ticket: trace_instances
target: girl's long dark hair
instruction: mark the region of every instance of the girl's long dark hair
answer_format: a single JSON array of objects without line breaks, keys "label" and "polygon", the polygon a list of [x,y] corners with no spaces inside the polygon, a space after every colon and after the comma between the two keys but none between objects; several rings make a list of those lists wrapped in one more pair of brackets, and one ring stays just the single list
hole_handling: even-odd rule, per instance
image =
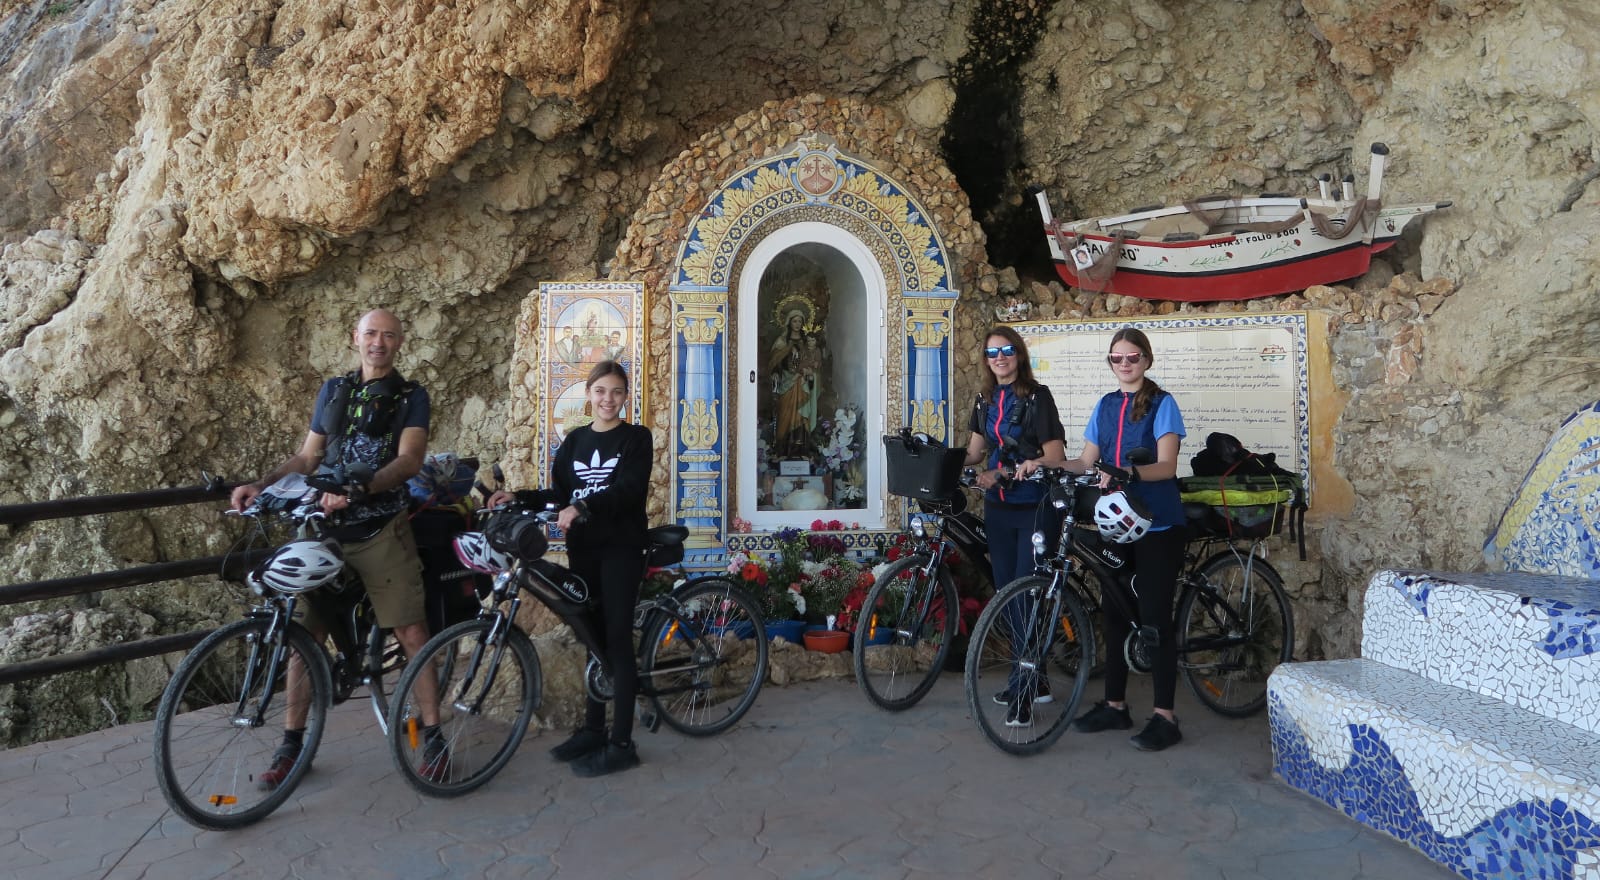
[{"label": "girl's long dark hair", "polygon": [[[1115,333],[1108,347],[1108,354],[1118,341],[1126,341],[1135,345],[1142,352],[1147,371],[1154,363],[1153,350],[1145,333],[1135,327],[1125,327]],[[1165,393],[1146,373],[1141,388],[1135,394],[1130,420],[1135,421],[1141,420],[1149,410],[1158,395]]]},{"label": "girl's long dark hair", "polygon": [[[986,345],[989,337],[998,336],[1005,338],[1016,350],[1017,374],[1013,386],[1016,393],[1025,397],[1030,396],[1038,386],[1033,373],[1026,345],[1020,335],[1011,327],[1004,325],[995,325],[988,330],[984,337]],[[992,400],[997,380],[987,358],[985,358],[983,392],[986,400]]]}]

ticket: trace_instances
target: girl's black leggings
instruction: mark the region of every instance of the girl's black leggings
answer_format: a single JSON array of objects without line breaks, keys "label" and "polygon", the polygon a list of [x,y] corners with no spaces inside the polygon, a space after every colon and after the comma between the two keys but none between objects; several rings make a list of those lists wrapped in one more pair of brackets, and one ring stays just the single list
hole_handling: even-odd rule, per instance
[{"label": "girl's black leggings", "polygon": [[[606,548],[599,551],[569,553],[571,568],[600,596],[599,617],[595,632],[613,676],[614,706],[610,740],[617,745],[630,744],[637,690],[637,667],[633,636],[634,612],[644,571],[644,554],[642,549]],[[594,730],[605,730],[606,704],[588,698],[584,726]]]},{"label": "girl's black leggings", "polygon": [[[1153,670],[1154,708],[1171,710],[1174,704],[1177,675],[1175,604],[1177,578],[1184,560],[1185,529],[1181,526],[1152,532],[1130,545],[1135,573],[1134,587],[1138,594],[1139,616],[1143,624],[1157,626],[1160,640]],[[1103,600],[1106,667],[1104,679],[1105,699],[1109,702],[1124,702],[1128,670],[1124,652],[1124,646],[1132,626],[1113,602]]]}]

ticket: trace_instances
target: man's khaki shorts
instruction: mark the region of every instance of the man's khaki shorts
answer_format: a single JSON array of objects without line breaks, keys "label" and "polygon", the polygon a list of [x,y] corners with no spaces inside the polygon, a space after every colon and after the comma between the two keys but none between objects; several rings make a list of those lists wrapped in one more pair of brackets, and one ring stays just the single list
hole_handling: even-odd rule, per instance
[{"label": "man's khaki shorts", "polygon": [[425,621],[424,589],[419,558],[408,516],[403,511],[395,515],[371,540],[343,545],[345,560],[360,576],[370,598],[379,625],[388,629]]},{"label": "man's khaki shorts", "polygon": [[[359,542],[346,541],[341,544],[345,561],[360,577],[369,595],[378,624],[387,629],[426,621],[425,598],[420,563],[408,517],[403,511],[397,514],[370,539]],[[307,601],[297,604],[295,618],[315,631],[326,627]]]}]

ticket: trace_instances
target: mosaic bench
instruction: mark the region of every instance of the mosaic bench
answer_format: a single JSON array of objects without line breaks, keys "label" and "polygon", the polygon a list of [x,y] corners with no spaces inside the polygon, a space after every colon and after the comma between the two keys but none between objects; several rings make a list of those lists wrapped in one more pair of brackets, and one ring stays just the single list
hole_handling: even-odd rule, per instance
[{"label": "mosaic bench", "polygon": [[1510,572],[1465,574],[1383,570],[1371,579],[1365,598],[1362,657],[1416,673],[1437,682],[1470,690],[1600,734],[1600,582],[1584,579]]},{"label": "mosaic bench", "polygon": [[1440,863],[1469,878],[1600,878],[1600,648],[1600,586],[1595,581],[1519,573],[1475,574],[1387,571],[1375,575],[1367,589],[1361,659],[1280,665],[1269,681],[1269,711],[1277,772],[1285,781],[1368,825],[1408,842]]},{"label": "mosaic bench", "polygon": [[1276,772],[1287,782],[1361,822],[1411,844],[1432,859],[1467,878],[1600,878],[1600,736],[1491,698],[1366,659],[1280,665],[1271,678],[1269,703]]}]

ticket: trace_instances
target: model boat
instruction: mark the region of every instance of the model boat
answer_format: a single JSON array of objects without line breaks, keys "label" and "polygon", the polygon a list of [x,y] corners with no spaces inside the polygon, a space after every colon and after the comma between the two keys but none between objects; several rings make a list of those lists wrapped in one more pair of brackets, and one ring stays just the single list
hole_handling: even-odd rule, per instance
[{"label": "model boat", "polygon": [[1367,195],[1355,198],[1353,177],[1347,175],[1336,198],[1328,174],[1320,178],[1318,198],[1299,198],[1273,192],[1254,197],[1223,195],[1204,196],[1176,206],[1140,208],[1124,214],[1073,221],[1055,222],[1044,190],[1035,187],[1052,259],[1061,278],[1071,287],[1150,299],[1199,302],[1239,300],[1298,291],[1311,286],[1355,278],[1367,272],[1373,254],[1391,247],[1412,220],[1451,206],[1451,201],[1393,206],[1382,205],[1381,189],[1388,148],[1380,142],[1372,145]]}]

